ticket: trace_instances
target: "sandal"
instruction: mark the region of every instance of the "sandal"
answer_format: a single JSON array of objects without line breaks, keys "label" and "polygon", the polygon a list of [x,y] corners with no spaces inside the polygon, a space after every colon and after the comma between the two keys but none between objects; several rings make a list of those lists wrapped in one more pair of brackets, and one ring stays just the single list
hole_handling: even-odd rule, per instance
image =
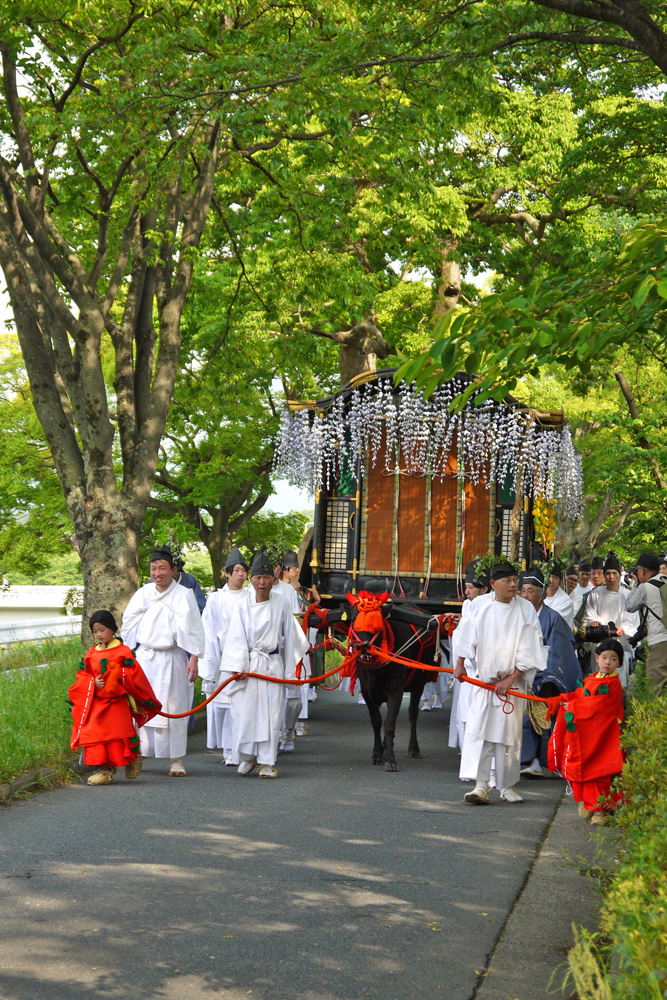
[{"label": "sandal", "polygon": [[169,776],[185,776],[187,772],[186,771],[181,760],[179,759],[175,759],[171,761],[169,771]]}]

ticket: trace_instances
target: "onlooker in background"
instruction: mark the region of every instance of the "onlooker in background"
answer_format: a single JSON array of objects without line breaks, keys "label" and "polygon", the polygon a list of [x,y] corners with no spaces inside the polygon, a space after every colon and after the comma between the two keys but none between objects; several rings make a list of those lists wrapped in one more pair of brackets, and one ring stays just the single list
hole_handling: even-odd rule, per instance
[{"label": "onlooker in background", "polygon": [[184,572],[184,561],[180,552],[177,549],[173,554],[174,565],[172,569],[172,578],[182,586],[193,591],[200,613],[202,613],[206,605],[206,597],[199,583],[193,575]]},{"label": "onlooker in background", "polygon": [[667,575],[667,556],[661,554],[660,561],[659,570],[661,574]]},{"label": "onlooker in background", "polygon": [[632,648],[628,640],[635,632],[639,624],[639,615],[628,611],[626,603],[631,593],[620,586],[620,565],[615,554],[611,551],[606,557],[604,565],[605,586],[595,588],[588,598],[582,619],[582,625],[606,624],[615,622],[617,635],[624,652],[624,659],[618,672],[623,688],[627,687],[629,677]]},{"label": "onlooker in background", "polygon": [[581,561],[578,568],[578,583],[570,595],[573,601],[575,617],[586,595],[593,589],[593,585],[590,581],[591,571],[591,563],[588,561]]},{"label": "onlooker in background", "polygon": [[662,571],[662,565],[658,556],[651,553],[643,553],[638,560],[636,570],[639,583],[636,589],[629,594],[626,601],[626,609],[630,611],[641,610],[642,621],[646,624],[649,650],[646,665],[646,671],[657,692],[661,693],[667,684],[667,630],[665,626],[661,592],[667,581],[667,573]]},{"label": "onlooker in background", "polygon": [[558,562],[554,561],[549,571],[549,583],[546,592],[545,604],[563,617],[570,629],[574,628],[574,606],[572,600],[562,588],[562,582],[563,572]]},{"label": "onlooker in background", "polygon": [[575,565],[572,564],[566,568],[565,585],[565,590],[567,595],[571,597],[578,583],[577,569]]}]

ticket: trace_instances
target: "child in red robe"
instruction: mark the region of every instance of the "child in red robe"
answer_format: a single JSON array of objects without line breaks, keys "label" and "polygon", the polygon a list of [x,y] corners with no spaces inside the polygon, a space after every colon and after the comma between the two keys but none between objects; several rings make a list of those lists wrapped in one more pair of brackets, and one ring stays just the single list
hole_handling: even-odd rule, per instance
[{"label": "child in red robe", "polygon": [[597,671],[587,676],[575,691],[549,699],[549,709],[552,714],[558,709],[557,721],[549,744],[549,769],[560,771],[572,789],[575,802],[579,802],[579,814],[584,818],[590,817],[592,823],[603,823],[605,812],[614,809],[622,797],[618,792],[611,792],[612,778],[621,773],[623,765],[620,726],[623,720],[623,699],[621,682],[616,672],[623,663],[623,648],[617,639],[608,639],[598,645],[595,651]]},{"label": "child in red robe", "polygon": [[89,622],[92,633],[97,641],[80,662],[77,677],[69,692],[73,718],[72,749],[82,746],[86,765],[101,767],[87,779],[90,785],[112,784],[117,767],[125,766],[125,778],[134,779],[140,773],[142,765],[137,729],[159,712],[161,707],[146,676],[130,649],[115,636],[118,627],[110,611],[102,610],[92,614]]}]

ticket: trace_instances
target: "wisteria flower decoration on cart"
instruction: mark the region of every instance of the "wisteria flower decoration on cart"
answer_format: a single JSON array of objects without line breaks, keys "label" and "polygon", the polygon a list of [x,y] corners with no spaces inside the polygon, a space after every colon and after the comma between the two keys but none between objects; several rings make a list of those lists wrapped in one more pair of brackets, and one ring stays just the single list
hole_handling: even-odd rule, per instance
[{"label": "wisteria flower decoration on cart", "polygon": [[554,503],[561,515],[576,519],[582,507],[582,481],[581,460],[573,445],[569,427],[540,426],[533,412],[517,405],[487,401],[476,407],[473,396],[462,410],[453,413],[449,405],[467,384],[459,378],[437,388],[428,399],[414,385],[400,384],[397,391],[388,375],[335,395],[329,408],[322,410],[284,407],[276,443],[275,469],[294,485],[313,494],[323,485],[330,487],[343,463],[363,475],[380,461],[384,436],[384,471],[391,475],[398,468],[413,475],[444,479],[447,474],[447,458],[452,447],[456,448],[457,475],[476,483],[502,482],[547,504]]}]

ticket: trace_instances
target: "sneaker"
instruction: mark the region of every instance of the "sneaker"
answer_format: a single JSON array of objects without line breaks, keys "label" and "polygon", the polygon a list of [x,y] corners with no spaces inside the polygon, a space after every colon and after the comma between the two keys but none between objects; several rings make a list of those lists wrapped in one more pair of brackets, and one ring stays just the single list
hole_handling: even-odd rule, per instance
[{"label": "sneaker", "polygon": [[256,760],[246,760],[241,762],[238,767],[238,775],[245,775],[249,774],[254,770],[257,765]]},{"label": "sneaker", "polygon": [[259,767],[258,776],[261,778],[277,778],[278,774],[277,769],[273,766],[264,764]]},{"label": "sneaker", "polygon": [[124,767],[125,778],[129,780],[135,779],[141,771],[143,763],[143,759],[141,753],[138,753],[135,759]]},{"label": "sneaker", "polygon": [[186,771],[182,762],[180,758],[171,760],[168,772],[169,776],[186,776]]},{"label": "sneaker", "polygon": [[523,798],[517,791],[515,786],[510,786],[501,790],[501,800],[510,803],[518,803],[525,802]]},{"label": "sneaker", "polygon": [[472,791],[465,794],[464,797],[464,801],[474,804],[484,805],[491,803],[488,787],[486,784],[478,784]]},{"label": "sneaker", "polygon": [[87,782],[90,785],[108,785],[113,783],[113,774],[116,769],[102,769],[94,773],[88,777]]}]

